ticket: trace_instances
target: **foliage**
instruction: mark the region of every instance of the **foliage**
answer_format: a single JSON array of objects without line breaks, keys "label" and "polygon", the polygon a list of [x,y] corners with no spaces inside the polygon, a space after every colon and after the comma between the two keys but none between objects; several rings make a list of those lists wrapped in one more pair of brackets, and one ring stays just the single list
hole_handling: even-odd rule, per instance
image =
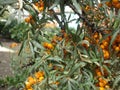
[{"label": "foliage", "polygon": [[[25,19],[25,23],[28,25],[27,29],[23,29],[26,33],[20,50],[18,54],[17,60],[16,57],[12,64],[15,71],[17,73],[24,70],[28,71],[28,79],[26,76],[26,81],[23,82],[24,86],[20,87],[26,90],[84,90],[111,90],[109,89],[117,90],[119,89],[120,77],[120,69],[119,71],[120,63],[120,27],[119,18],[120,14],[119,11],[120,7],[119,6],[120,2],[117,0],[104,0],[100,2],[97,0],[68,0],[70,1],[62,0],[32,0],[32,3],[28,0],[23,0],[23,7],[19,9],[24,9],[29,12],[30,15]],[[56,20],[59,25],[59,29],[52,29],[46,28],[46,24],[50,22],[55,22]],[[69,23],[76,20],[77,29],[71,31]],[[69,6],[72,10],[68,18],[66,17],[65,6]],[[71,19],[71,14],[79,15],[77,19]],[[57,11],[54,9],[56,8],[60,9]],[[22,27],[18,25],[18,27]],[[16,25],[15,29],[17,28]],[[22,5],[22,3],[19,4]],[[37,77],[36,75],[37,72]]]}]

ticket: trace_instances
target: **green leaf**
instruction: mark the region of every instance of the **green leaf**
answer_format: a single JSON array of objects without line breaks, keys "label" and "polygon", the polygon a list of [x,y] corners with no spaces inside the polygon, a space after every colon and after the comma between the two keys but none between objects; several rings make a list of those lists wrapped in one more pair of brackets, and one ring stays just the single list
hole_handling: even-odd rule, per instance
[{"label": "green leaf", "polygon": [[25,40],[25,42],[24,40],[20,48],[18,55],[20,55],[21,54],[23,49],[24,49],[25,46],[26,48],[26,43],[29,41]]},{"label": "green leaf", "polygon": [[48,9],[53,9],[55,7],[59,4],[60,0],[55,0],[55,3]]},{"label": "green leaf", "polygon": [[81,7],[78,3],[77,0],[72,0],[73,4],[79,13],[80,14],[82,14]]},{"label": "green leaf", "polygon": [[34,40],[30,41],[32,42],[34,46],[40,49],[44,49],[44,48],[41,44]]},{"label": "green leaf", "polygon": [[73,89],[74,90],[78,90],[79,84],[77,81],[71,78],[70,81],[72,85],[71,85]]},{"label": "green leaf", "polygon": [[43,68],[45,72],[45,73],[48,77],[50,74],[49,75],[50,71],[49,73],[47,65],[48,64],[44,63]]},{"label": "green leaf", "polygon": [[18,2],[18,0],[0,0],[0,4],[3,5],[13,4]]},{"label": "green leaf", "polygon": [[79,23],[77,27],[76,35],[80,35],[82,32],[82,27],[81,29]]},{"label": "green leaf", "polygon": [[114,29],[118,28],[119,24],[120,24],[120,20],[118,19],[116,19],[113,26]]},{"label": "green leaf", "polygon": [[90,50],[92,51],[89,51],[89,53],[90,57],[94,59],[95,57],[96,59],[96,53],[95,55],[94,51]]},{"label": "green leaf", "polygon": [[70,81],[68,79],[68,90],[72,90],[72,87]]},{"label": "green leaf", "polygon": [[110,42],[109,48],[110,46],[111,48],[111,46],[113,42],[116,38],[116,37],[120,31],[119,29],[116,29],[113,33],[112,38]]},{"label": "green leaf", "polygon": [[69,72],[69,76],[70,75],[74,74],[74,72],[81,68],[85,66],[87,64],[84,62],[79,62],[81,63],[76,63]]},{"label": "green leaf", "polygon": [[113,88],[114,90],[116,86],[120,86],[118,84],[120,81],[120,75],[116,77],[113,84]]},{"label": "green leaf", "polygon": [[68,20],[69,22],[72,14],[70,14],[68,18]]},{"label": "green leaf", "polygon": [[33,56],[33,58],[35,54],[34,49],[34,48],[31,41],[29,41],[30,49]]},{"label": "green leaf", "polygon": [[53,56],[55,57],[50,57],[46,59],[48,60],[55,61],[61,63],[59,62],[63,62],[61,58],[57,56]]}]

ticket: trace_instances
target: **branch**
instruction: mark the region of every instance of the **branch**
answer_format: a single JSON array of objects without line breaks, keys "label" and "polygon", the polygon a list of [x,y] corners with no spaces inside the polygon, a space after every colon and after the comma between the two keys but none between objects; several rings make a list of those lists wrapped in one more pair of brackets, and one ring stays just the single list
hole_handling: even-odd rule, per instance
[{"label": "branch", "polygon": [[[84,21],[82,22],[85,22],[88,27],[91,27],[92,31],[96,31],[98,29],[95,28],[93,23],[90,23],[88,19],[84,16],[79,13],[75,7],[71,4],[68,5],[79,17],[80,18]],[[84,13],[84,12],[83,11],[83,13]]]},{"label": "branch", "polygon": [[64,30],[64,25],[63,25],[61,20],[60,22],[60,19],[58,17],[56,12],[52,9],[50,11],[50,16],[52,13],[53,16],[56,20],[61,28],[61,30]]}]

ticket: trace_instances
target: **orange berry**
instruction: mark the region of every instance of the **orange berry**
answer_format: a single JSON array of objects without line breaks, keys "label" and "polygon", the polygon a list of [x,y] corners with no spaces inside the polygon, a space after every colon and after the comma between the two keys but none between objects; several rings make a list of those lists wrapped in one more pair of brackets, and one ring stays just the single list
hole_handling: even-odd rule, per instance
[{"label": "orange berry", "polygon": [[69,36],[67,35],[69,34],[65,33],[63,34],[64,38],[67,38]]},{"label": "orange berry", "polygon": [[85,8],[86,11],[90,10],[90,6],[87,5]]},{"label": "orange berry", "polygon": [[102,53],[104,53],[104,58],[107,59],[110,57],[109,53],[110,52],[106,51]]},{"label": "orange berry", "polygon": [[102,82],[106,85],[108,82],[105,78]]},{"label": "orange berry", "polygon": [[[120,34],[118,34],[116,38],[116,42],[120,43]],[[119,2],[119,4],[120,4],[120,3]]]},{"label": "orange berry", "polygon": [[52,44],[48,44],[47,47],[49,49],[53,49],[53,45]]},{"label": "orange berry", "polygon": [[112,46],[114,50],[115,50],[115,49],[117,46],[113,44],[113,46]]},{"label": "orange berry", "polygon": [[112,4],[114,5],[119,3],[119,0],[112,0]]},{"label": "orange berry", "polygon": [[35,6],[39,6],[39,5],[38,1],[36,4],[35,2]]},{"label": "orange berry", "polygon": [[62,40],[62,37],[58,37],[57,40],[60,41]]},{"label": "orange berry", "polygon": [[97,68],[95,70],[96,74],[98,72],[100,72],[100,70],[101,69]]},{"label": "orange berry", "polygon": [[108,42],[104,41],[103,44],[105,47],[108,47],[109,43],[108,45]]},{"label": "orange berry", "polygon": [[99,39],[97,39],[96,42],[97,45],[99,43]]},{"label": "orange berry", "polygon": [[17,46],[19,44],[15,43],[12,43],[10,46],[10,48],[13,48]]},{"label": "orange berry", "polygon": [[43,77],[39,77],[38,80],[40,82],[45,78],[42,76]]},{"label": "orange berry", "polygon": [[25,22],[30,23],[30,18],[28,17],[29,18],[25,18]]},{"label": "orange berry", "polygon": [[120,50],[120,49],[117,45],[115,48],[116,53],[117,52],[119,52]]},{"label": "orange berry", "polygon": [[58,85],[61,83],[57,81],[56,80],[55,84]]},{"label": "orange berry", "polygon": [[105,85],[103,82],[99,82],[99,86],[102,87],[106,86]]},{"label": "orange berry", "polygon": [[32,19],[33,18],[32,15],[29,15],[29,18]]},{"label": "orange berry", "polygon": [[48,49],[53,49],[54,48],[52,44],[50,43],[45,42],[44,41],[43,46]]},{"label": "orange berry", "polygon": [[83,47],[88,48],[89,46],[85,43],[82,44]]},{"label": "orange berry", "polygon": [[35,79],[31,76],[29,76],[28,79],[28,81],[31,85],[36,83],[36,79]]},{"label": "orange berry", "polygon": [[98,7],[102,7],[103,5],[104,4],[100,3],[99,2]]},{"label": "orange berry", "polygon": [[43,11],[44,7],[39,7],[38,9],[39,11]]},{"label": "orange berry", "polygon": [[35,73],[35,77],[38,78],[44,76],[44,72],[40,71],[39,71]]},{"label": "orange berry", "polygon": [[111,87],[109,85],[105,85],[105,88],[108,89]]},{"label": "orange berry", "polygon": [[93,39],[97,39],[99,37],[97,33],[95,33],[93,37],[95,38]]},{"label": "orange berry", "polygon": [[102,76],[102,74],[99,70],[96,74],[98,75],[96,76]]},{"label": "orange berry", "polygon": [[100,45],[100,46],[103,50],[105,48],[103,44]]},{"label": "orange berry", "polygon": [[99,90],[105,90],[105,88],[104,87],[100,87]]},{"label": "orange berry", "polygon": [[30,23],[32,19],[32,16],[30,14],[29,17],[25,18],[25,22]]},{"label": "orange berry", "polygon": [[101,82],[103,82],[104,79],[100,77],[98,80]]},{"label": "orange berry", "polygon": [[32,86],[31,88],[27,89],[28,90],[33,90]]},{"label": "orange berry", "polygon": [[25,82],[25,85],[27,89],[31,88],[31,83],[27,82]]},{"label": "orange berry", "polygon": [[120,3],[117,3],[115,6],[115,8],[120,9]]},{"label": "orange berry", "polygon": [[44,42],[43,45],[46,49],[48,45],[48,43],[46,42]]},{"label": "orange berry", "polygon": [[108,1],[104,3],[109,7],[112,7],[112,3]]},{"label": "orange berry", "polygon": [[54,84],[59,85],[61,83],[57,81],[51,83]]}]

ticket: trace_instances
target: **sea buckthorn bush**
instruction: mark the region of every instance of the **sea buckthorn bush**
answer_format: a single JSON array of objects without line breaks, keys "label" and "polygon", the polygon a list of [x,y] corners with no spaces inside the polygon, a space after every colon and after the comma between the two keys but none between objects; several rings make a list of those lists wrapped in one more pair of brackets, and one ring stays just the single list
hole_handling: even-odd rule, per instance
[{"label": "sea buckthorn bush", "polygon": [[[30,0],[32,1],[27,0],[23,0],[23,6],[22,8],[29,12],[29,16],[24,19],[24,23],[28,24],[29,29],[26,34],[20,50],[19,49],[18,57],[14,58],[12,62],[12,66],[16,73],[26,71],[27,73],[23,81],[21,84],[17,83],[22,90],[119,90],[120,88],[119,83],[120,85],[120,69],[119,71],[120,63],[120,25],[119,16],[120,18],[119,5],[120,1],[118,0],[72,0]],[[67,5],[72,11],[67,19],[65,8]],[[76,21],[77,28],[73,29],[72,30],[69,24],[73,21]],[[52,24],[47,28],[47,23],[55,23],[59,24],[52,28],[51,29]],[[72,13],[78,16],[78,18],[72,19],[71,18]]]}]

